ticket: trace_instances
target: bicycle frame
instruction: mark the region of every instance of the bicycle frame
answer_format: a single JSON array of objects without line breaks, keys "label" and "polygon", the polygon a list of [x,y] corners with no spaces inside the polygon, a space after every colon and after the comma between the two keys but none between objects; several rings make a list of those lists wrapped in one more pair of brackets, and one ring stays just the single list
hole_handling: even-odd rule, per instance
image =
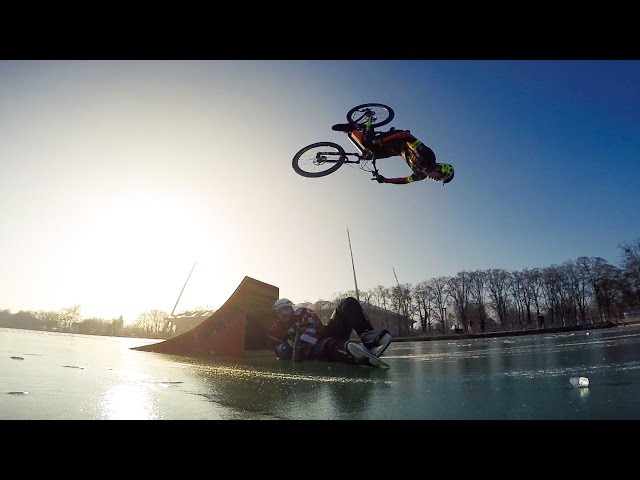
[{"label": "bicycle frame", "polygon": [[[344,157],[355,157],[354,161],[347,158],[345,158],[343,164],[360,164],[363,162],[370,162],[372,167],[371,172],[374,180],[379,174],[376,164],[376,159],[374,154],[371,158],[365,158],[365,154],[368,149],[364,145],[364,133],[358,129],[347,132],[347,136],[350,141],[359,152],[345,152]],[[331,162],[333,161],[323,158],[322,162]],[[320,157],[323,157],[323,151],[316,154]]]},{"label": "bicycle frame", "polygon": [[375,132],[376,127],[388,124],[393,119],[394,113],[391,108],[383,104],[370,103],[353,107],[347,114],[348,123],[334,125],[331,129],[345,133],[357,152],[348,152],[339,144],[328,141],[317,142],[306,146],[297,152],[294,156],[292,162],[293,169],[299,174],[306,177],[315,178],[326,176],[336,171],[344,164],[359,165],[361,170],[371,172],[374,180],[380,175],[376,165],[375,147],[368,140]]},{"label": "bicycle frame", "polygon": [[[352,160],[348,158],[345,158],[343,162],[345,164],[360,164],[364,162],[371,162],[373,168],[372,172],[374,176],[378,176],[378,171],[376,165],[376,160],[374,156],[370,159],[364,157],[364,150],[353,140],[349,137],[352,142],[359,152],[345,152],[344,157],[356,157]],[[337,162],[334,160],[324,158],[325,152],[318,152],[317,156],[322,158],[322,163],[333,162]],[[326,152],[332,154],[334,152]]]},{"label": "bicycle frame", "polygon": [[[358,149],[359,153],[345,153],[346,156],[353,156],[357,157],[357,160],[353,160],[345,159],[344,163],[359,164],[363,161],[366,162],[371,162],[373,169],[372,173],[374,177],[378,176],[378,172],[375,155],[370,158],[363,158],[367,149],[364,144],[364,133],[360,130],[357,129],[347,133],[347,136],[351,143]],[[371,121],[369,117],[368,121]]]},{"label": "bicycle frame", "polygon": [[[365,153],[367,149],[364,145],[364,134],[359,130],[355,130],[350,132],[346,132],[347,136],[350,141],[359,152],[345,152],[344,157],[356,157],[355,161],[345,158],[343,163],[348,164],[359,164],[362,162],[371,162],[375,173],[377,176],[377,169],[375,164],[376,160],[374,155],[372,158],[365,158]],[[325,152],[318,152],[316,156],[324,157]],[[322,162],[335,162],[335,161],[322,158]]]}]

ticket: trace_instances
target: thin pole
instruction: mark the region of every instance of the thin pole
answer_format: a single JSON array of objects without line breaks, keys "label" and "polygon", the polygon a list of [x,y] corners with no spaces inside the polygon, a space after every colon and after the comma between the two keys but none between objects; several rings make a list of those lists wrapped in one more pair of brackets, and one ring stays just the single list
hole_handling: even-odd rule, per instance
[{"label": "thin pole", "polygon": [[194,264],[186,280],[178,297],[173,309],[171,313],[171,316],[173,316],[176,308],[183,292],[195,267],[196,263],[195,261]]},{"label": "thin pole", "polygon": [[399,287],[400,287],[400,286],[397,275],[396,274],[395,269],[396,268],[392,267],[394,275],[394,276]]},{"label": "thin pole", "polygon": [[354,263],[349,232],[348,226],[347,229],[348,241],[350,250],[352,266],[355,288],[356,296],[356,298],[359,302],[359,293],[358,289],[356,276]]}]

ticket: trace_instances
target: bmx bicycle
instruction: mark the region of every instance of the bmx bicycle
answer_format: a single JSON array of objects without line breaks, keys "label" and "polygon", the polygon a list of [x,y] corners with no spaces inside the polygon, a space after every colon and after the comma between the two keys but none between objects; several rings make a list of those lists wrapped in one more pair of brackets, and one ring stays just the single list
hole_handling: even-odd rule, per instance
[{"label": "bmx bicycle", "polygon": [[358,152],[346,152],[342,146],[336,143],[327,141],[310,144],[298,151],[293,157],[292,166],[295,172],[304,177],[315,178],[326,176],[336,171],[345,164],[351,164],[358,165],[362,170],[371,172],[374,180],[378,175],[375,155],[369,151],[367,138],[374,133],[376,127],[384,126],[393,120],[395,114],[393,109],[386,105],[378,103],[368,103],[354,107],[348,111],[346,116],[349,123],[344,130],[352,144],[357,148]]}]

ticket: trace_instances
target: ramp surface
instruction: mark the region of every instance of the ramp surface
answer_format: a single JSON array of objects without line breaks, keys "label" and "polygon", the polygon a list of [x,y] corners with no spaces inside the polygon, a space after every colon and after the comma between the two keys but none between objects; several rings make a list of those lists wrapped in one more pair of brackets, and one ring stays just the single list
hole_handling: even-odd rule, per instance
[{"label": "ramp surface", "polygon": [[179,355],[208,356],[241,357],[269,349],[268,338],[268,331],[275,320],[272,309],[273,303],[278,299],[279,288],[246,276],[225,303],[209,317],[191,330],[163,342],[132,348],[136,350]]}]

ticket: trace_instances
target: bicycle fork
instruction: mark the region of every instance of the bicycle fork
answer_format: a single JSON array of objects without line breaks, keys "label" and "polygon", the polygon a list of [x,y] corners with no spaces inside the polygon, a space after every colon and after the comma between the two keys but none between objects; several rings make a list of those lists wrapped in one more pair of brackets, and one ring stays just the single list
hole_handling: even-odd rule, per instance
[{"label": "bicycle fork", "polygon": [[376,166],[376,162],[375,155],[371,162],[373,169],[373,171],[371,172],[373,176],[372,180],[375,180],[378,175],[379,175],[378,170]]}]

